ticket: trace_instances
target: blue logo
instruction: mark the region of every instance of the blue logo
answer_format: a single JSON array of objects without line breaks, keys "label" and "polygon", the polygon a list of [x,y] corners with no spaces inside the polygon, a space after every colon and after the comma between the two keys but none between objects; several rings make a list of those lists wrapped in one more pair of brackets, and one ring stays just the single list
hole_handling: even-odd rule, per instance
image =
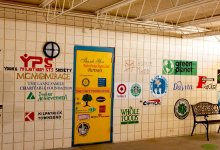
[{"label": "blue logo", "polygon": [[155,76],[152,80],[151,78],[150,85],[150,89],[152,96],[157,98],[159,97],[163,97],[167,92],[168,87],[168,83],[165,77],[161,76],[162,75],[159,75]]},{"label": "blue logo", "polygon": [[98,87],[106,87],[106,78],[98,78]]}]

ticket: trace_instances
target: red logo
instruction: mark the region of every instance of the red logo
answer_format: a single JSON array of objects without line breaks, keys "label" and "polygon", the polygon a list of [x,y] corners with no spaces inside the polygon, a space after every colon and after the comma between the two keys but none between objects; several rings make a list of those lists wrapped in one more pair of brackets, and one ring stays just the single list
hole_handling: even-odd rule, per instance
[{"label": "red logo", "polygon": [[119,84],[117,88],[117,92],[120,94],[124,94],[126,91],[126,85],[124,84]]},{"label": "red logo", "polygon": [[36,65],[39,65],[43,63],[43,62],[45,63],[44,67],[49,68],[53,67],[52,66],[52,64],[48,62],[54,60],[51,58],[43,58],[39,56],[29,56],[26,54],[23,55],[25,56],[20,56],[21,59],[24,63],[24,67],[28,67],[29,65],[29,61],[31,62],[31,66],[32,68],[36,68]]},{"label": "red logo", "polygon": [[204,76],[199,76],[198,75],[199,79],[198,83],[197,88],[202,88],[202,85],[206,83],[206,80],[204,80],[208,77]]},{"label": "red logo", "polygon": [[25,121],[34,121],[34,117],[35,119],[34,115],[35,116],[34,113],[35,112],[25,112]]},{"label": "red logo", "polygon": [[105,113],[106,111],[106,106],[104,105],[100,105],[99,108],[99,113]]}]

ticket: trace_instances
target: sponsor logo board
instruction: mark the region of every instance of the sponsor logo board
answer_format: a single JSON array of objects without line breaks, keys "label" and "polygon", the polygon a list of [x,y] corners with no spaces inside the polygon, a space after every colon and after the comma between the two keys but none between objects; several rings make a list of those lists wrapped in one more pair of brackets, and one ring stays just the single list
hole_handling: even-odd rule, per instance
[{"label": "sponsor logo board", "polygon": [[197,75],[197,61],[193,61],[179,60],[163,60],[163,68],[162,73],[168,75]]}]

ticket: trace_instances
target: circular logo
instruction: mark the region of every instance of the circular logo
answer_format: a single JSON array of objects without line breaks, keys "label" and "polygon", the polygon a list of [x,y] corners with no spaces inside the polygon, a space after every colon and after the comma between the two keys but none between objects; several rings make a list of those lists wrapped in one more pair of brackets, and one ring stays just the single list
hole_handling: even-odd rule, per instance
[{"label": "circular logo", "polygon": [[135,96],[135,97],[140,95],[141,91],[141,86],[138,84],[136,83],[132,85],[130,90],[132,95]]},{"label": "circular logo", "polygon": [[88,132],[90,127],[88,123],[83,122],[79,124],[77,128],[78,128],[78,133],[83,136],[87,135]]},{"label": "circular logo", "polygon": [[123,84],[119,84],[117,88],[117,92],[120,94],[124,94],[126,91],[126,86]]},{"label": "circular logo", "polygon": [[58,44],[54,42],[46,42],[44,46],[43,51],[46,57],[52,58],[56,58],[59,54],[60,52],[60,48]]},{"label": "circular logo", "polygon": [[175,115],[177,118],[183,120],[181,119],[185,119],[188,115],[190,110],[190,105],[189,103],[186,99],[182,98],[178,100],[177,100],[174,107],[174,111]]},{"label": "circular logo", "polygon": [[164,60],[163,63],[163,72],[166,74],[173,74],[174,70],[174,61],[172,60]]},{"label": "circular logo", "polygon": [[159,75],[155,76],[152,80],[151,78],[150,85],[150,89],[152,96],[157,98],[159,97],[163,97],[167,92],[168,87],[168,83],[165,77],[161,76],[162,75]]},{"label": "circular logo", "polygon": [[82,85],[84,86],[88,86],[90,83],[89,79],[88,78],[84,78],[82,81]]}]

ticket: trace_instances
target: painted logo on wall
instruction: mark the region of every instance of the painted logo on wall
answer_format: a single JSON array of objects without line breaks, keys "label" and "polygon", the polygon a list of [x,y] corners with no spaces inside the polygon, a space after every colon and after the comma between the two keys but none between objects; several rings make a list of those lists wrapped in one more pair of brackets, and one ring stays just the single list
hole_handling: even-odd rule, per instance
[{"label": "painted logo on wall", "polygon": [[39,98],[36,98],[36,96],[32,93],[34,92],[30,92],[27,97],[27,100],[31,100],[29,101],[33,100],[34,101],[36,99],[39,101],[60,101],[64,100],[63,101],[67,100],[67,95],[56,95],[55,97],[54,93],[46,92],[39,92],[37,96]]},{"label": "painted logo on wall", "polygon": [[205,76],[198,76],[199,79],[198,82],[197,88],[203,88],[209,90],[207,89],[211,89],[216,90],[217,86],[217,84],[213,84],[213,83],[215,79],[213,78],[208,78]]},{"label": "painted logo on wall", "polygon": [[121,124],[134,124],[139,123],[139,109],[130,107],[127,109],[121,109]]},{"label": "painted logo on wall", "polygon": [[90,126],[89,125],[88,123],[84,122],[81,123],[77,126],[79,135],[82,136],[86,136],[89,131]]},{"label": "painted logo on wall", "polygon": [[35,116],[34,112],[25,112],[25,118],[24,116],[25,121],[34,121],[35,120]]},{"label": "painted logo on wall", "polygon": [[65,85],[65,82],[48,82],[36,81],[38,82],[32,81],[28,81],[27,80],[26,85],[23,85],[19,87],[19,90],[35,91],[50,90],[56,90],[54,91],[61,90],[72,90],[72,86],[70,85]]},{"label": "painted logo on wall", "polygon": [[62,112],[61,110],[59,111],[50,111],[36,112],[37,113],[33,112],[25,112],[24,116],[24,120],[27,121],[34,121],[35,119],[35,115],[36,115],[38,120],[47,120],[62,119]]},{"label": "painted logo on wall", "polygon": [[168,75],[197,75],[197,61],[192,61],[176,60],[163,60],[163,68],[162,73]]},{"label": "painted logo on wall", "polygon": [[128,96],[128,91],[127,93],[128,89],[127,91],[128,84],[126,83],[116,83],[115,85],[115,89],[116,97],[119,98],[127,98]]},{"label": "painted logo on wall", "polygon": [[188,90],[192,90],[193,89],[191,84],[189,84],[183,85],[181,81],[179,81],[175,83],[174,84],[173,90],[181,90],[179,91]]},{"label": "painted logo on wall", "polygon": [[130,90],[132,95],[135,96],[135,97],[140,95],[141,91],[141,86],[138,84],[136,83],[132,85]]},{"label": "painted logo on wall", "polygon": [[155,76],[152,80],[151,78],[150,85],[150,89],[152,96],[157,98],[159,97],[163,97],[167,92],[168,87],[168,83],[165,77],[161,76],[162,75],[159,75]]},{"label": "painted logo on wall", "polygon": [[143,105],[150,105],[150,104],[154,105],[158,105],[162,102],[161,101],[160,99],[154,99],[152,100],[145,101],[144,100]]},{"label": "painted logo on wall", "polygon": [[220,84],[220,70],[217,70],[217,83]]},{"label": "painted logo on wall", "polygon": [[217,92],[218,105],[219,107],[220,105],[220,91]]},{"label": "painted logo on wall", "polygon": [[181,119],[185,119],[189,114],[190,110],[190,105],[188,101],[189,100],[183,99],[185,98],[180,98],[182,99],[177,100],[174,107],[174,113],[177,118],[183,120]]}]

